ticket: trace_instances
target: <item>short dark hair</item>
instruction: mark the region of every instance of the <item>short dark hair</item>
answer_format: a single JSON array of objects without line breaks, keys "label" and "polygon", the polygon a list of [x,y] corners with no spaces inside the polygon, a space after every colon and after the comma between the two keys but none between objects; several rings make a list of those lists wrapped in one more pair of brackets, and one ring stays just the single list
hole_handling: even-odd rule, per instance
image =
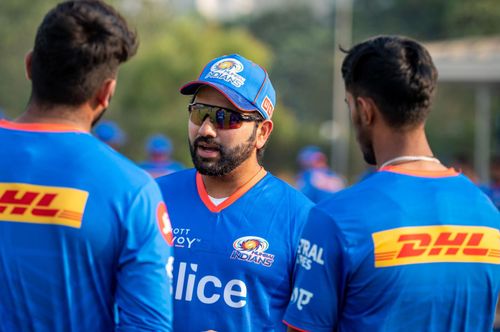
[{"label": "short dark hair", "polygon": [[123,17],[112,7],[99,0],[74,0],[60,3],[47,14],[39,27],[36,35],[31,67],[32,89],[32,98],[38,103],[52,105],[61,104],[75,106],[80,105],[91,98],[106,79],[115,77],[119,64],[126,61],[136,53],[138,44],[135,32],[131,31]]},{"label": "short dark hair", "polygon": [[347,55],[342,64],[342,73],[345,83],[346,90],[352,93],[354,97],[365,96],[373,99],[387,122],[393,128],[410,128],[423,122],[430,111],[431,101],[436,87],[437,77],[437,71],[427,50],[417,42],[409,38],[397,36],[379,36],[356,45],[348,51],[343,50]]}]

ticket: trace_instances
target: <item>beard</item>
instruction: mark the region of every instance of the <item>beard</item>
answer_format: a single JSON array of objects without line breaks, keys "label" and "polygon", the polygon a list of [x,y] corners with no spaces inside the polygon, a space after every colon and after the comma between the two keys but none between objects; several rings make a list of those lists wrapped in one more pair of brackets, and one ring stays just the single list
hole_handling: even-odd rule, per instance
[{"label": "beard", "polygon": [[377,163],[373,147],[371,144],[365,144],[367,145],[362,145],[361,148],[364,160],[367,163],[374,166],[378,164]]},{"label": "beard", "polygon": [[[220,177],[230,173],[245,161],[250,158],[255,148],[254,143],[256,136],[256,132],[257,126],[255,126],[252,135],[243,143],[232,148],[228,148],[220,144],[215,142],[214,138],[203,136],[196,138],[193,142],[189,141],[191,157],[194,165],[198,172],[203,175]],[[201,142],[212,145],[213,148],[219,152],[219,157],[215,159],[213,158],[204,158],[199,156],[196,152]]]},{"label": "beard", "polygon": [[99,122],[104,115],[104,114],[107,110],[107,108],[105,109],[103,109],[101,113],[93,120],[91,124],[91,128],[94,128],[97,123]]},{"label": "beard", "polygon": [[355,117],[353,121],[354,128],[356,133],[356,137],[362,153],[364,161],[370,165],[376,165],[377,163],[372,141],[369,134],[368,129],[363,128],[361,122],[358,117]]}]

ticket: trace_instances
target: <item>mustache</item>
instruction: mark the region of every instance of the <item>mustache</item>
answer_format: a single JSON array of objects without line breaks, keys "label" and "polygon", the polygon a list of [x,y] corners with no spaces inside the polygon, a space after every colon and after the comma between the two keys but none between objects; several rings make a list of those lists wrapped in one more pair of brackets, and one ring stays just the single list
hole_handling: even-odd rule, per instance
[{"label": "mustache", "polygon": [[197,138],[196,138],[193,143],[194,148],[200,147],[199,146],[199,144],[203,142],[203,143],[208,144],[212,146],[216,149],[218,150],[222,150],[223,149],[221,145],[214,140],[214,138],[210,137],[201,136]]}]

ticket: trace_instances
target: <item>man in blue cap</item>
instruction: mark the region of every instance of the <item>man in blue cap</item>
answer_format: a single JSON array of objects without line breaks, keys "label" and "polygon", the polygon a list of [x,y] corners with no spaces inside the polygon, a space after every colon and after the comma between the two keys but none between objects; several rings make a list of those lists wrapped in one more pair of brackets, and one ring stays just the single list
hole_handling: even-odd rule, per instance
[{"label": "man in blue cap", "polygon": [[123,131],[116,122],[108,120],[103,120],[96,124],[93,130],[94,133],[97,138],[111,147],[115,150],[119,151],[119,150],[124,144],[126,140],[125,135]]},{"label": "man in blue cap", "polygon": [[316,146],[307,146],[301,150],[298,156],[298,160],[301,170],[297,178],[297,188],[315,203],[329,197],[334,193],[344,189],[345,185],[345,180],[340,176],[329,168],[326,155]]},{"label": "man in blue cap", "polygon": [[285,331],[281,320],[292,292],[292,275],[300,234],[312,204],[305,196],[269,173],[260,164],[264,149],[273,128],[272,117],[276,101],[275,92],[266,71],[258,65],[237,54],[215,58],[205,67],[198,79],[183,86],[180,93],[194,96],[188,106],[190,151],[195,168],[178,172],[158,179],[173,227],[174,237],[174,310],[176,331]]},{"label": "man in blue cap", "polygon": [[171,159],[173,148],[171,141],[165,135],[159,134],[154,134],[147,140],[146,148],[149,158],[138,165],[155,178],[173,173],[180,170],[184,169],[184,167],[181,163]]}]

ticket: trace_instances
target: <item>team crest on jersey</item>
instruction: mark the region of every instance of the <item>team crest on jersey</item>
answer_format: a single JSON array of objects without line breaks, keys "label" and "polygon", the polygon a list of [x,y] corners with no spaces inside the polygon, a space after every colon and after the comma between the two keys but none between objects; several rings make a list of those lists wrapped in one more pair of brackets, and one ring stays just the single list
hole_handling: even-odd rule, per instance
[{"label": "team crest on jersey", "polygon": [[169,246],[173,246],[173,232],[170,220],[165,203],[161,201],[158,205],[157,210],[157,219],[161,234]]},{"label": "team crest on jersey", "polygon": [[268,267],[272,265],[274,261],[274,255],[265,252],[269,247],[268,241],[262,238],[254,236],[245,236],[238,239],[234,241],[233,246],[234,249],[230,257],[231,259],[235,259],[250,262]]},{"label": "team crest on jersey", "polygon": [[233,85],[238,88],[245,84],[245,78],[237,73],[241,72],[244,68],[243,64],[239,61],[233,58],[226,58],[219,61],[212,65],[209,73],[204,78],[210,78],[223,80]]}]

